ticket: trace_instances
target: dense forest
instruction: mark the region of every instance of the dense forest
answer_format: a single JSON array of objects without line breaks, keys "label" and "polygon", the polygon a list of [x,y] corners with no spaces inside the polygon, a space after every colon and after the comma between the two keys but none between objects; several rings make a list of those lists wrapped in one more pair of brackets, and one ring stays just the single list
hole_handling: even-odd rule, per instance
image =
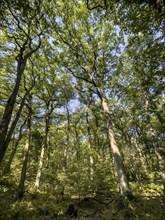
[{"label": "dense forest", "polygon": [[165,134],[165,40],[165,6],[164,1],[70,0],[28,0],[24,1],[16,0],[0,0],[0,7],[0,219],[22,219],[47,220],[54,219],[65,220],[69,219],[108,220],[165,220],[165,150],[164,146]]}]

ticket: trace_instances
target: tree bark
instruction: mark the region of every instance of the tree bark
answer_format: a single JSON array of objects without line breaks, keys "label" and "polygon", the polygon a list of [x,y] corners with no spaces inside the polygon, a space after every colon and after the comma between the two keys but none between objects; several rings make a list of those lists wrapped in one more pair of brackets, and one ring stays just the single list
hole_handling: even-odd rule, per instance
[{"label": "tree bark", "polygon": [[92,182],[93,181],[94,171],[94,161],[92,153],[92,146],[91,142],[92,144],[91,136],[91,132],[89,122],[89,115],[87,110],[86,115],[87,128],[88,138],[88,142],[89,156],[89,178]]},{"label": "tree bark", "polygon": [[29,95],[28,106],[29,110],[27,122],[27,126],[26,139],[26,143],[24,151],[24,157],[21,173],[21,175],[18,187],[17,192],[16,198],[19,199],[23,197],[24,192],[24,188],[26,176],[28,160],[30,147],[30,143],[31,129],[31,119],[32,105],[31,107],[32,103],[32,97],[33,96]]},{"label": "tree bark", "polygon": [[16,126],[21,114],[22,110],[24,106],[26,97],[27,97],[28,93],[26,93],[23,98],[21,102],[20,107],[13,122],[12,123],[12,124],[6,136],[6,138],[3,145],[3,149],[7,149],[11,140],[11,138]]},{"label": "tree bark", "polygon": [[49,135],[48,137],[49,133],[50,119],[51,114],[53,111],[53,109],[51,109],[50,113],[49,110],[49,103],[47,106],[47,113],[45,123],[45,133],[44,142],[42,146],[40,158],[38,171],[36,177],[35,185],[35,189],[38,189],[40,185],[40,181],[42,174],[43,167],[45,155],[45,151],[48,147],[49,141]]},{"label": "tree bark", "polygon": [[[10,122],[11,122],[11,119],[14,107],[21,82],[22,76],[26,66],[27,61],[32,55],[34,53],[40,48],[41,44],[40,34],[39,37],[39,42],[37,47],[33,49],[32,48],[31,42],[28,43],[28,40],[30,39],[26,39],[26,40],[20,49],[19,54],[16,58],[17,62],[17,71],[16,82],[13,91],[10,96],[7,103],[2,119],[0,123],[0,166],[1,164],[7,148],[7,146],[6,144],[4,145],[7,135]],[[25,52],[27,46],[30,48],[30,52],[26,53]]]},{"label": "tree bark", "polygon": [[40,185],[40,181],[42,173],[43,166],[44,162],[45,146],[43,144],[41,151],[40,159],[39,163],[39,167],[36,178],[35,185],[35,189],[38,189]]},{"label": "tree bark", "polygon": [[154,148],[155,154],[158,160],[158,163],[160,172],[160,176],[162,180],[163,187],[164,189],[163,190],[165,194],[165,170],[164,161],[160,153],[159,152],[157,147],[155,143],[154,145]]},{"label": "tree bark", "polygon": [[24,124],[25,126],[26,121],[26,119],[23,124],[21,126],[19,132],[19,136],[14,146],[14,148],[13,148],[11,153],[10,156],[9,160],[5,168],[3,173],[4,175],[8,173],[9,173],[12,162],[18,146],[20,140],[21,140],[22,135],[22,131]]},{"label": "tree bark", "polygon": [[159,151],[159,147],[157,142],[158,138],[156,132],[155,132],[153,127],[150,121],[150,117],[149,116],[149,121],[151,126],[150,133],[152,137],[152,140],[155,154],[157,158],[157,165],[158,163],[160,177],[162,180],[163,188],[164,188],[163,190],[165,194],[165,166],[164,161],[162,157],[162,156]]},{"label": "tree bark", "polygon": [[66,91],[65,92],[64,90],[65,94],[67,100],[65,105],[67,117],[67,121],[66,130],[67,130],[66,137],[66,144],[64,146],[64,171],[65,173],[67,169],[68,159],[68,147],[70,143],[70,118],[69,105],[68,107],[69,100],[67,96]]},{"label": "tree bark", "polygon": [[114,132],[112,127],[112,123],[110,118],[110,114],[107,102],[105,96],[103,92],[100,92],[99,96],[101,100],[101,104],[104,116],[107,123],[108,135],[112,152],[113,157],[117,174],[118,178],[119,186],[121,195],[127,195],[131,194],[131,193],[128,182],[122,158],[118,147],[116,142]]},{"label": "tree bark", "polygon": [[16,101],[16,97],[18,93],[21,82],[21,78],[25,68],[26,64],[26,60],[25,59],[22,63],[22,59],[21,57],[18,63],[17,72],[17,74],[16,83],[12,93],[9,98],[3,115],[2,120],[0,124],[0,165],[2,161],[5,154],[7,148],[7,144],[5,144],[6,137],[7,135],[8,129],[11,119],[14,106]]}]

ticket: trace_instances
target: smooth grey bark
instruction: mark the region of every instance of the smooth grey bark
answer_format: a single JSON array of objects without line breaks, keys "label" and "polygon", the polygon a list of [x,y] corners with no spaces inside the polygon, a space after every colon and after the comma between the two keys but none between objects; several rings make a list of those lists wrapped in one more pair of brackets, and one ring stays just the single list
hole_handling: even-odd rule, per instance
[{"label": "smooth grey bark", "polygon": [[38,189],[40,185],[40,181],[42,173],[44,161],[45,149],[44,143],[41,150],[41,151],[39,163],[39,166],[38,171],[36,176],[35,187],[34,185],[35,189]]},{"label": "smooth grey bark", "polygon": [[36,177],[35,185],[35,189],[38,189],[40,185],[40,180],[42,175],[43,165],[44,165],[45,151],[47,149],[48,143],[48,130],[49,132],[48,126],[50,125],[46,124],[45,135],[45,139],[43,144],[42,147],[40,156],[39,165],[38,171]]},{"label": "smooth grey bark", "polygon": [[[45,156],[45,151],[48,150],[49,142],[49,132],[51,117],[51,115],[54,109],[53,104],[51,105],[50,101],[47,101],[46,104],[46,111],[45,128],[45,132],[44,143],[43,143],[40,156],[39,165],[38,171],[36,177],[35,185],[35,189],[38,189],[40,185],[40,182],[42,174],[44,162]],[[47,159],[49,160],[49,158]],[[49,163],[49,161],[47,162]]]},{"label": "smooth grey bark", "polygon": [[112,152],[113,157],[117,174],[118,178],[119,186],[121,195],[127,195],[131,194],[131,192],[127,178],[125,171],[124,165],[123,162],[121,155],[121,154],[118,147],[115,139],[115,135],[113,129],[112,122],[110,118],[110,113],[106,99],[105,95],[102,90],[99,94],[99,96],[101,100],[101,104],[104,116],[107,123],[108,135]]}]

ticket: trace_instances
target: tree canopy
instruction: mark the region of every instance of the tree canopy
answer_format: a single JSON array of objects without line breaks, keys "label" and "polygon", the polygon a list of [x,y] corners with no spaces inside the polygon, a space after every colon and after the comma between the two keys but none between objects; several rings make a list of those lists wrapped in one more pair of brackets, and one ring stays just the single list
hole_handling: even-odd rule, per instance
[{"label": "tree canopy", "polygon": [[0,209],[0,219],[66,219],[71,218],[90,219],[163,219],[164,214],[165,168],[165,157],[164,140],[165,120],[164,106],[165,96],[164,91],[165,53],[164,24],[164,1],[139,1],[75,0],[53,1],[30,0],[26,1],[2,0],[0,4],[0,115],[0,198],[2,202]]}]

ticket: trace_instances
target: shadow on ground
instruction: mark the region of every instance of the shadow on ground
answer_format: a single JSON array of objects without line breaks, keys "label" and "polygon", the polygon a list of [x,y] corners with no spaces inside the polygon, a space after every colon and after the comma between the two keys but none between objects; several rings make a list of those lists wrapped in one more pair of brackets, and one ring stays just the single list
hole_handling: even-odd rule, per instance
[{"label": "shadow on ground", "polygon": [[0,185],[0,219],[5,220],[11,219],[26,220],[65,220],[69,219],[90,220],[153,220],[163,220],[165,215],[165,197],[161,196],[155,196],[151,195],[145,196],[136,196],[133,200],[129,201],[122,198],[118,193],[110,192],[99,193],[80,198],[72,197],[61,195],[52,195],[45,193],[39,192],[26,192],[22,200],[17,200],[14,198],[15,192],[15,186],[1,182]]}]

